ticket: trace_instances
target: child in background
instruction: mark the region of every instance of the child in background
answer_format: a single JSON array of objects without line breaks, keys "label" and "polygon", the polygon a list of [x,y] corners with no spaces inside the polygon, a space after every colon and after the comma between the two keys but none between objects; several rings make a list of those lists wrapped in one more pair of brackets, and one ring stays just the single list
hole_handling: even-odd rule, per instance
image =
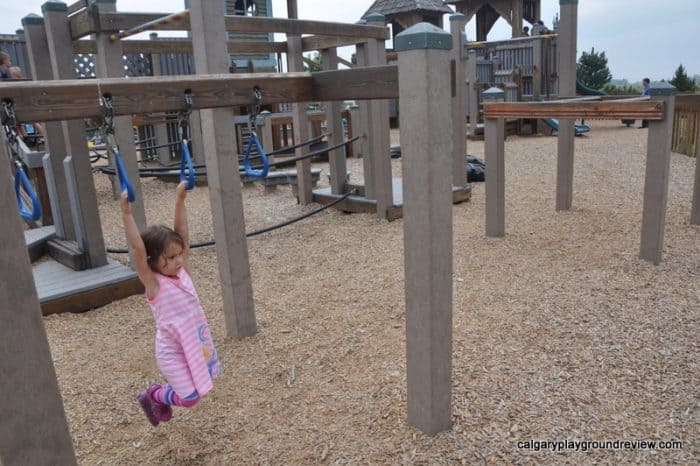
[{"label": "child in background", "polygon": [[188,269],[189,239],[185,203],[187,182],[178,184],[175,211],[174,230],[162,225],[150,226],[141,235],[136,225],[126,191],[122,193],[121,206],[125,231],[132,250],[134,266],[145,289],[146,298],[155,318],[156,330],[156,358],[159,367],[168,384],[152,384],[138,395],[138,401],[151,424],[155,426],[172,418],[172,406],[192,407],[213,388],[212,379],[218,376],[221,370],[206,318],[203,312]]}]

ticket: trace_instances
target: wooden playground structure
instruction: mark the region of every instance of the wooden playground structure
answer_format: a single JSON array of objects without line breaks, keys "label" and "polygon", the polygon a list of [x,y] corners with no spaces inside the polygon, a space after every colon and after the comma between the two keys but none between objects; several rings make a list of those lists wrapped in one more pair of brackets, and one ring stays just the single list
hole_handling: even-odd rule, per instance
[{"label": "wooden playground structure", "polygon": [[[394,219],[397,190],[404,222],[407,396],[408,422],[432,436],[451,427],[453,204],[457,197],[470,194],[464,169],[466,102],[462,85],[466,64],[462,46],[455,47],[466,19],[464,15],[452,15],[453,34],[423,22],[396,36],[397,66],[384,64],[386,31],[381,15],[355,25],[298,20],[295,0],[288,0],[289,19],[221,16],[218,2],[193,2],[188,18],[171,27],[190,29],[197,72],[194,76],[160,76],[124,79],[121,63],[125,42],[109,37],[164,16],[117,12],[113,0],[83,4],[45,3],[42,18],[29,16],[23,21],[36,81],[0,83],[0,99],[13,105],[17,122],[45,122],[49,154],[71,154],[66,158],[44,156],[41,161],[57,192],[52,203],[56,234],[75,244],[90,270],[107,265],[82,119],[105,117],[99,99],[109,94],[114,105],[115,131],[137,199],[141,197],[132,116],[181,111],[186,90],[195,95],[192,108],[198,113],[202,153],[206,162],[227,335],[239,339],[256,334],[257,328],[243,212],[243,203],[233,122],[237,107],[252,105],[251,89],[260,88],[267,104],[293,103],[291,112],[297,141],[309,140],[305,102],[326,102],[326,117],[331,143],[343,143],[339,101],[354,99],[362,102],[359,121],[365,174],[364,194],[357,203],[371,204],[379,218]],[[650,122],[640,257],[657,265],[661,261],[675,99],[674,89],[661,85],[652,88],[651,97],[602,102],[575,99],[576,1],[561,0],[561,34],[557,51],[559,74],[557,102],[505,102],[505,91],[495,88],[483,92],[487,165],[485,235],[505,235],[504,119],[559,117],[556,210],[572,209],[574,118],[646,119]],[[14,220],[0,227],[8,253],[2,255],[3,282],[0,300],[16,304],[3,312],[5,323],[0,331],[4,358],[0,366],[5,396],[0,404],[0,414],[10,421],[0,424],[0,459],[10,465],[22,459],[34,463],[76,464],[41,316],[39,300],[20,227]],[[243,50],[273,50],[287,52],[289,73],[229,74],[227,67],[227,31],[287,33],[286,43],[236,45]],[[345,153],[334,149],[329,156],[331,182],[330,193],[313,192],[310,160],[296,162],[299,203],[306,204],[340,196],[355,188],[346,181]],[[392,179],[388,153],[388,98],[401,100],[402,179],[399,190]],[[75,80],[72,66],[75,40],[95,34],[97,80]],[[366,66],[338,71],[336,46],[356,44]],[[321,49],[325,71],[313,73],[303,71],[302,51]],[[700,171],[697,167],[690,223],[700,224]],[[1,211],[15,213],[15,197],[8,182],[0,193]],[[147,224],[142,204],[135,203],[134,214],[140,229]],[[1,163],[0,176],[10,180],[7,164]],[[5,158],[6,145],[0,143],[0,158]],[[350,202],[340,207],[352,211]]]}]

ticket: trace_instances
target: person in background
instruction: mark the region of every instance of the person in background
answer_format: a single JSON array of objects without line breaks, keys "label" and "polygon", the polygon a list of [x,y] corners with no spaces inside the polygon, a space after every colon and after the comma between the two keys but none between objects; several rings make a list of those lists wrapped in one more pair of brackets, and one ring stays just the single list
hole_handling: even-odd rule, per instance
[{"label": "person in background", "polygon": [[524,26],[522,30],[522,36],[529,36],[529,28],[528,26]]},{"label": "person in background", "polygon": [[[648,78],[644,78],[642,82],[643,86],[642,93],[645,96],[650,95],[650,79]],[[640,129],[644,128],[648,128],[648,120],[642,120],[641,124]]]},{"label": "person in background", "polygon": [[10,55],[4,51],[0,51],[0,79],[10,79],[10,68],[12,65],[12,61]]}]

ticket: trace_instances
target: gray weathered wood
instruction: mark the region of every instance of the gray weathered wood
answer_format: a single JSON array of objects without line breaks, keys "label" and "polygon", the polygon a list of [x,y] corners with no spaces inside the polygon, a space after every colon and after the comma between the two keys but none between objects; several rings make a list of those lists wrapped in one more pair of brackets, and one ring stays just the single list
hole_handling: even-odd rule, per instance
[{"label": "gray weathered wood", "polygon": [[659,122],[653,121],[649,122],[643,205],[640,251],[640,258],[659,264],[662,259],[666,210],[670,169],[670,157],[673,128],[674,96],[656,96],[652,99],[664,101],[667,112],[665,120]]},{"label": "gray weathered wood", "polygon": [[494,119],[489,117],[485,121],[484,133],[485,161],[488,170],[485,180],[486,224],[486,236],[493,237],[500,237],[505,236],[505,178],[504,155],[504,128],[505,124],[502,118]]},{"label": "gray weathered wood", "polygon": [[461,187],[467,185],[467,178],[465,156],[467,152],[467,147],[465,130],[466,126],[466,70],[465,63],[462,59],[461,43],[465,27],[467,23],[466,17],[460,14],[450,15],[450,23],[453,45],[451,60],[451,75],[452,80],[451,87],[451,104],[453,132],[454,136],[453,147],[453,154],[452,181],[453,185]]},{"label": "gray weathered wood", "polygon": [[469,93],[469,133],[472,138],[476,134],[479,118],[479,103],[477,87],[477,56],[475,50],[469,50],[466,65],[466,76],[469,83],[468,91]]},{"label": "gray weathered wood", "polygon": [[[52,159],[56,157],[62,160],[67,154],[76,158],[73,167],[78,196],[77,204],[86,236],[85,248],[91,268],[105,264],[107,260],[97,202],[93,176],[85,134],[84,121],[64,121],[62,125],[65,144],[65,152],[53,152]],[[54,80],[75,79],[75,72],[74,58],[70,45],[70,32],[68,28],[67,12],[50,6],[55,4],[46,3],[41,7],[44,14],[52,71]],[[75,225],[72,225],[72,213],[67,217],[63,216],[64,232],[75,231]],[[62,165],[58,161],[51,161],[54,169],[54,181],[59,182],[58,177],[66,177],[64,166],[60,171],[56,171],[56,165]],[[67,192],[58,191],[59,196],[67,194]],[[71,235],[70,239],[78,239]]]},{"label": "gray weathered wood", "polygon": [[[371,160],[370,129],[370,101],[358,101],[359,107],[357,113],[358,118],[353,120],[354,127],[356,131],[355,135],[360,137],[355,145],[357,156],[362,157],[363,176],[365,192],[364,194],[367,199],[376,200],[374,173],[374,169]],[[368,50],[368,44],[357,44],[356,49],[356,60],[359,67],[366,67],[369,65]]]},{"label": "gray weathered wood", "polygon": [[[60,199],[56,187],[56,183],[55,176],[53,172],[53,167],[51,163],[51,158],[50,154],[45,154],[43,160],[44,174],[48,190],[49,199],[53,214],[53,223],[56,235],[60,238],[66,238],[64,228],[63,218],[58,203]],[[67,192],[65,199],[68,205],[69,214],[70,216],[70,206]],[[63,181],[65,184],[65,179]]]},{"label": "gray weathered wood", "polygon": [[[347,168],[346,159],[346,152],[344,146],[334,150],[329,153],[329,169],[331,188],[333,194],[342,194],[345,192]],[[334,101],[325,102],[326,114],[327,130],[330,134],[328,142],[330,146],[333,146],[342,143],[344,139],[341,113],[341,103]],[[322,61],[324,69],[331,70],[337,70],[338,62],[337,50],[334,48],[322,51]]]},{"label": "gray weathered wood", "polygon": [[[193,52],[191,39],[175,39],[163,41],[131,40],[122,41],[122,45],[124,53],[145,53],[156,54],[177,53],[190,54]],[[249,42],[226,41],[227,51],[231,54],[252,54],[285,53],[287,49],[286,43],[266,42],[259,41]],[[72,46],[73,50],[76,54],[82,54],[97,53],[97,46],[94,40],[81,40],[73,42]],[[340,42],[351,42],[354,44],[351,39],[345,39]]]},{"label": "gray weathered wood", "polygon": [[[57,234],[61,237],[67,239],[74,239],[70,209],[65,181],[63,173],[62,159],[67,150],[62,124],[57,121],[43,124],[46,146],[50,154],[57,154],[49,159],[50,171],[58,176],[53,178],[54,184],[48,183],[49,192],[55,191],[56,195],[52,200],[51,210],[54,223],[58,217],[62,223],[66,219],[65,225],[69,234],[65,237],[66,231],[60,224]],[[46,33],[52,34],[51,23],[45,24],[44,20],[33,17],[25,17],[23,21],[29,56],[35,75],[35,79],[44,81],[55,79],[51,63],[49,40]]]},{"label": "gray weathered wood", "polygon": [[80,248],[84,251],[86,251],[88,246],[87,235],[82,215],[80,211],[78,185],[74,171],[73,156],[67,156],[63,161],[69,200],[71,205],[71,211],[73,219],[73,226],[75,230],[75,240]]},{"label": "gray weathered wood", "polygon": [[691,224],[700,225],[700,125],[698,128],[698,133],[696,137],[695,156],[695,175],[694,186],[691,209],[690,222]]},{"label": "gray weathered wood", "polygon": [[[23,465],[73,465],[77,464],[48,344],[24,238],[16,218],[17,207],[11,183],[1,183],[0,188],[0,212],[9,213],[8,221],[0,222],[0,233],[3,243],[0,259],[0,302],[4,303],[0,308],[0,356],[0,430],[0,462],[6,466]],[[8,158],[5,144],[0,144],[0,180],[10,180],[9,164],[3,162]]]},{"label": "gray weathered wood", "polygon": [[[311,163],[310,159],[307,159],[296,162],[297,174],[298,200],[301,205],[305,205],[313,202],[313,185],[311,175]],[[297,143],[309,139],[309,133],[306,116],[306,103],[293,103],[292,108],[294,135],[294,142]],[[298,35],[287,35],[288,50],[287,57],[287,67],[290,72],[299,72],[303,71],[303,55],[301,45],[301,37]],[[300,156],[304,154],[305,148],[300,147],[295,150],[296,156]]]},{"label": "gray weathered wood", "polygon": [[[405,294],[406,300],[406,354],[408,422],[431,436],[451,428],[452,306],[452,264],[453,242],[451,158],[453,138],[449,112],[444,111],[450,104],[449,85],[449,50],[411,49],[399,52],[401,117],[404,235]],[[411,34],[411,27],[402,34]]]},{"label": "gray weathered wood", "polygon": [[[391,160],[389,156],[390,142],[389,115],[389,102],[385,100],[372,100],[369,104],[368,139],[370,154],[369,162],[371,163],[374,183],[374,197],[377,202],[377,217],[387,219],[388,211],[393,204]],[[370,66],[379,66],[386,65],[386,56],[385,43],[383,39],[370,39],[367,44],[367,55]],[[384,17],[377,14],[377,21],[373,20],[372,14],[368,19],[368,25],[384,26]]]},{"label": "gray weathered wood", "polygon": [[[561,11],[560,30],[558,42],[559,85],[559,97],[574,97],[576,93],[576,55],[577,33],[577,17],[578,7],[577,2],[562,2],[560,6]],[[556,193],[556,210],[570,210],[573,202],[574,152],[574,121],[569,119],[560,119],[558,135],[557,180]]]},{"label": "gray weathered wood", "polygon": [[[167,128],[167,124],[163,122],[153,124],[155,135],[155,145],[161,145],[169,142]],[[158,76],[162,75],[159,53],[151,53],[151,60],[152,76]],[[159,161],[164,164],[170,163],[171,147],[159,147],[156,151]],[[149,42],[157,42],[158,37],[156,33],[151,33]],[[189,41],[190,49],[191,51],[191,41]],[[86,41],[78,41],[82,43]]]},{"label": "gray weathered wood", "polygon": [[[229,109],[201,110],[200,115],[204,141],[204,149],[217,253],[227,335],[239,339],[256,334],[256,322],[244,217],[240,177],[238,171],[238,157],[233,126],[233,110]],[[228,64],[225,43],[225,32],[220,2],[193,2],[190,11],[195,61],[197,73],[227,73]],[[250,100],[252,91],[251,87],[246,94]]]},{"label": "gray weathered wood", "polygon": [[218,74],[203,76],[176,76],[121,79],[109,79],[50,81],[33,82],[29,81],[5,82],[0,89],[0,99],[12,99],[15,103],[17,119],[22,122],[68,120],[101,117],[104,112],[96,103],[100,94],[109,93],[113,96],[116,115],[129,115],[179,111],[182,107],[182,97],[186,89],[191,89],[195,97],[193,109],[230,107],[251,104],[250,89],[257,85],[263,90],[266,104],[312,101],[321,101],[363,99],[389,99],[398,97],[396,66],[388,66],[334,71],[275,74],[266,73],[244,74]]}]

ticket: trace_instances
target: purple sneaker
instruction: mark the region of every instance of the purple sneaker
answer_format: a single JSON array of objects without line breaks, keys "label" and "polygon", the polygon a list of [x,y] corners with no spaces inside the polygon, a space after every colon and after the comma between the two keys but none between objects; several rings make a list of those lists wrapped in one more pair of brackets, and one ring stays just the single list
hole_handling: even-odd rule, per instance
[{"label": "purple sneaker", "polygon": [[161,385],[157,384],[152,384],[147,388],[146,392],[152,407],[152,411],[156,417],[160,422],[167,422],[172,419],[173,412],[171,406],[160,402],[155,399],[154,394],[155,391],[161,388]]},{"label": "purple sneaker", "polygon": [[137,398],[143,410],[149,421],[153,426],[157,426],[159,424],[159,420],[154,413],[150,397],[145,390],[139,394]]}]

